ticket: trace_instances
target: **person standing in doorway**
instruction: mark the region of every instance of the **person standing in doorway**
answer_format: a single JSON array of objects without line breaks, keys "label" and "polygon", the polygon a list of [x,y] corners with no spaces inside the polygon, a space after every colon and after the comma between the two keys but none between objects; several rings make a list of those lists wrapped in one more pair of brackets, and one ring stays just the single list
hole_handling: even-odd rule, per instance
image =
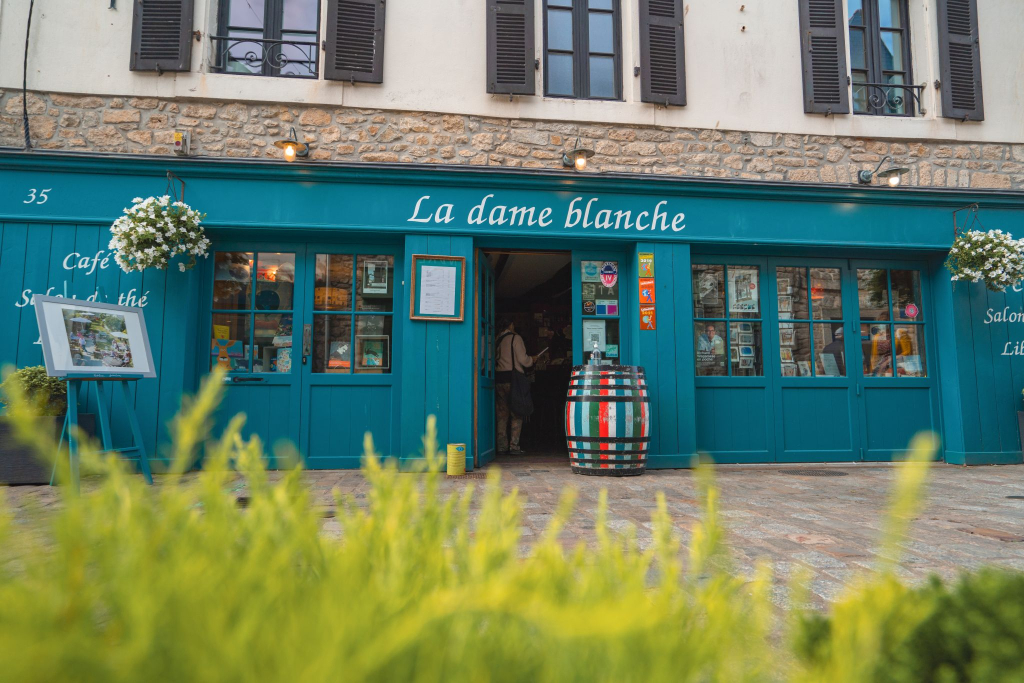
[{"label": "person standing in doorway", "polygon": [[497,433],[497,450],[499,455],[507,453],[514,455],[521,455],[520,441],[523,418],[512,413],[509,406],[509,396],[511,391],[513,374],[515,370],[523,371],[527,368],[532,367],[537,357],[527,355],[522,337],[515,333],[514,323],[505,317],[499,321],[497,327],[500,332],[496,342],[495,382]]}]

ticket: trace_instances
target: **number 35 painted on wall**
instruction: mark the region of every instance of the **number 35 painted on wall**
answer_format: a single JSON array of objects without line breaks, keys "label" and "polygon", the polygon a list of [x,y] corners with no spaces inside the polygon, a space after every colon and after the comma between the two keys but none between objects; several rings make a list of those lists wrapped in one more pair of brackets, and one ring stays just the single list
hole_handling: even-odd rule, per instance
[{"label": "number 35 painted on wall", "polygon": [[30,188],[29,197],[22,203],[29,204],[33,204],[42,205],[48,201],[48,197],[47,193],[53,189],[51,188],[43,189],[38,191],[38,194],[36,188]]}]

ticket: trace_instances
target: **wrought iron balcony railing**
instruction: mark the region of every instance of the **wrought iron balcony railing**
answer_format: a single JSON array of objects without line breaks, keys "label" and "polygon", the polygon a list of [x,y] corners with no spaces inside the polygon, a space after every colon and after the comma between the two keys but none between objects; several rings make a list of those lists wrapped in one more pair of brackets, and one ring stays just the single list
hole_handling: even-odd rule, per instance
[{"label": "wrought iron balcony railing", "polygon": [[924,89],[924,85],[909,85],[885,83],[867,83],[853,82],[853,89],[854,111],[858,113],[877,115],[914,117],[921,114],[921,96]]},{"label": "wrought iron balcony railing", "polygon": [[215,70],[226,73],[303,78],[318,78],[319,45],[316,41],[280,40],[234,36],[213,36],[215,48]]}]

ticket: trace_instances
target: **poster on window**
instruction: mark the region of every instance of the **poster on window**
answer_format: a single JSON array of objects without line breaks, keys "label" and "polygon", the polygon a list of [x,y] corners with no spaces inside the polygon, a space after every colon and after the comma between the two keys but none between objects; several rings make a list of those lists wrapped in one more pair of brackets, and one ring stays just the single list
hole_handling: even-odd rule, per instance
[{"label": "poster on window", "polygon": [[730,313],[738,313],[759,314],[759,272],[757,267],[746,268],[736,267],[730,267],[728,271],[729,277],[728,296]]}]

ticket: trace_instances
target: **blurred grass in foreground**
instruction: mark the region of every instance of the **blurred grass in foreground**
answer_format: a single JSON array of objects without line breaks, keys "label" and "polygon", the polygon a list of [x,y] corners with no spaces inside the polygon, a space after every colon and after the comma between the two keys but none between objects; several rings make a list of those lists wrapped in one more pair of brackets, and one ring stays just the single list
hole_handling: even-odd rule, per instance
[{"label": "blurred grass in foreground", "polygon": [[[116,460],[83,448],[83,471],[101,472],[99,486],[78,497],[62,486],[63,506],[44,523],[15,525],[6,505],[0,505],[0,680],[7,681],[476,681],[812,681],[1021,680],[1024,585],[1017,574],[992,571],[972,577],[952,592],[937,582],[920,589],[905,588],[893,576],[900,543],[922,503],[924,480],[935,446],[930,438],[917,438],[897,476],[878,568],[852,583],[829,617],[798,607],[782,614],[771,604],[772,573],[763,565],[753,582],[731,574],[711,471],[696,473],[704,513],[684,554],[659,494],[650,549],[640,550],[632,533],[616,534],[606,526],[607,496],[601,495],[594,547],[565,550],[558,537],[572,514],[574,494],[566,489],[550,526],[526,558],[519,555],[521,503],[516,490],[504,495],[496,473],[491,473],[477,510],[470,511],[473,486],[447,498],[438,492],[442,464],[432,420],[427,426],[424,476],[399,476],[393,465],[383,465],[367,438],[364,473],[370,484],[365,510],[339,495],[336,514],[341,540],[325,539],[298,468],[268,483],[262,443],[239,437],[244,418],[238,415],[215,441],[208,440],[212,413],[223,389],[219,375],[212,375],[173,423],[173,471],[151,489]],[[31,430],[18,396],[12,396],[11,418],[45,455],[55,446]],[[249,484],[250,502],[241,510],[227,490],[239,471]],[[182,477],[203,449],[204,471]],[[803,586],[791,586],[798,606]]]}]

